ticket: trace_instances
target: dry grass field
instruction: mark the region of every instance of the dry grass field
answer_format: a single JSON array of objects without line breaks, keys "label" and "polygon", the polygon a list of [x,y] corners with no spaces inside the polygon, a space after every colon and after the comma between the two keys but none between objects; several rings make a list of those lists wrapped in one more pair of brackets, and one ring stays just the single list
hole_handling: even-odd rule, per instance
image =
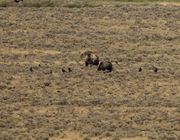
[{"label": "dry grass field", "polygon": [[[65,4],[62,6],[38,7],[27,7],[14,5],[13,7],[1,7],[0,10],[0,140],[112,140],[180,140],[180,8],[179,4],[154,4],[109,3],[103,0],[103,4],[78,6],[73,4]],[[113,64],[113,71],[109,73],[98,72],[96,66],[85,67],[84,62],[80,57],[81,53],[86,50],[90,50],[98,54],[101,60],[110,60]],[[71,68],[72,72],[64,73],[60,70],[63,68]],[[154,73],[154,67],[158,67],[158,71]],[[138,71],[141,66],[142,72]]]}]

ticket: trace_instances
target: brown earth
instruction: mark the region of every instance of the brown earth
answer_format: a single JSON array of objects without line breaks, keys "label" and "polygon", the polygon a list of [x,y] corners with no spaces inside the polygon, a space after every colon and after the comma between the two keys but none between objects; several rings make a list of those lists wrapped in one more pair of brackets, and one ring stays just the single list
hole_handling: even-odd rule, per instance
[{"label": "brown earth", "polygon": [[[0,8],[0,120],[0,139],[5,140],[33,139],[38,140],[76,140],[96,140],[101,139],[108,140],[145,140],[149,139],[164,140],[180,140],[180,7],[175,5],[156,5],[147,4],[143,5],[133,4],[118,4],[118,5],[78,8],[49,7],[45,8],[21,8],[14,7]],[[109,60],[113,62],[114,71],[110,73],[96,72],[97,66],[85,67],[83,62],[80,58],[80,54],[86,50],[90,50],[96,52],[99,56],[101,60]],[[62,73],[61,69],[65,67],[73,70],[69,73]],[[154,67],[158,67],[158,72],[154,73]],[[141,66],[142,72],[137,71]]]}]

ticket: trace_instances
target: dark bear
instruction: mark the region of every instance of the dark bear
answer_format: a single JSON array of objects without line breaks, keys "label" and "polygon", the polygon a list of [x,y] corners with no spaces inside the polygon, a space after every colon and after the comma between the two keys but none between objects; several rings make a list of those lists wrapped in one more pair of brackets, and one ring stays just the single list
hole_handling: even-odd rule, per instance
[{"label": "dark bear", "polygon": [[97,70],[99,71],[103,70],[101,71],[110,72],[111,72],[113,68],[112,65],[112,63],[108,61],[104,62],[100,62],[100,64],[98,66]]}]

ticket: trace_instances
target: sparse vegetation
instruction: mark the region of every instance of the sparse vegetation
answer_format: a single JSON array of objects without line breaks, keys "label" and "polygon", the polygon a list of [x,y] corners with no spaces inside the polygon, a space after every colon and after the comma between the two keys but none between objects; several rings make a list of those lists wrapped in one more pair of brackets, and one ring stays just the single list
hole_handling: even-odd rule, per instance
[{"label": "sparse vegetation", "polygon": [[[179,2],[179,0],[139,0],[140,2]],[[137,1],[138,3],[138,0],[134,0],[136,1],[135,2]]]},{"label": "sparse vegetation", "polygon": [[[38,5],[32,4],[33,0],[24,0],[27,4],[24,3],[25,8],[16,7],[0,8],[0,116],[0,139],[14,140],[25,139],[46,140],[44,139],[55,140],[63,139],[92,140],[90,139],[119,140],[125,138],[133,138],[145,140],[179,140],[180,134],[179,120],[180,110],[180,102],[179,98],[180,88],[179,83],[180,79],[179,50],[180,38],[179,11],[179,7],[174,5],[140,4],[123,3],[115,2],[116,7],[105,1],[97,2],[91,1],[90,5],[82,6],[84,2],[68,8],[68,4],[74,4],[77,0],[64,2],[59,0],[62,5],[50,4],[56,1],[48,1],[44,4],[45,8],[41,7],[41,0],[37,1]],[[98,70],[96,64],[85,68],[83,57],[92,52],[98,55],[100,60],[112,62],[113,68],[113,72],[107,73]],[[30,2],[32,7],[27,8]]]},{"label": "sparse vegetation", "polygon": [[1,7],[7,7],[8,6],[7,3],[8,2],[2,1],[0,4]]},{"label": "sparse vegetation", "polygon": [[138,2],[143,3],[152,2],[156,3],[161,2],[167,2],[171,3],[175,2],[180,3],[180,1],[178,0],[82,0],[74,0],[70,1],[62,0],[38,0],[40,1],[34,0],[25,0],[19,4],[13,2],[15,1],[12,0],[0,0],[0,7],[9,7],[13,6],[28,7],[59,7],[75,8],[92,7],[98,7],[103,5],[114,4],[116,7],[117,3],[132,2]]}]

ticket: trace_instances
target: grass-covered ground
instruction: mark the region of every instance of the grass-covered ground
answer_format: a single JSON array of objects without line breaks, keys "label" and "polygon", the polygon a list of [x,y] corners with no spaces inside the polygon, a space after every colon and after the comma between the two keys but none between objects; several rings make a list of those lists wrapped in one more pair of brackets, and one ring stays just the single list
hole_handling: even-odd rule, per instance
[{"label": "grass-covered ground", "polygon": [[[26,0],[18,5],[8,1],[10,6],[22,6],[21,8],[17,7],[0,7],[0,140],[180,140],[180,134],[180,45],[180,6],[169,4],[163,5],[146,3],[140,4],[123,3],[114,1],[86,1],[68,0],[60,1],[56,0],[60,7],[54,7],[55,0],[50,7],[40,7],[50,5],[48,1]],[[89,67],[85,67],[84,62],[80,57],[81,53],[86,50],[90,50],[97,54],[101,60],[110,60],[113,64],[113,71],[109,73],[98,72],[96,66]],[[62,73],[62,68],[66,69],[71,68],[72,72]],[[159,69],[156,73],[154,70],[155,67]],[[143,69],[139,73],[139,67]]]},{"label": "grass-covered ground", "polygon": [[1,7],[16,6],[34,7],[50,7],[59,6],[71,8],[91,7],[95,7],[99,6],[115,4],[120,3],[127,3],[125,2],[132,3],[157,3],[167,3],[167,2],[172,4],[173,3],[180,3],[180,1],[178,0],[37,0],[25,0],[22,2],[18,3],[18,4],[13,1],[15,0],[0,0],[0,5]]}]

